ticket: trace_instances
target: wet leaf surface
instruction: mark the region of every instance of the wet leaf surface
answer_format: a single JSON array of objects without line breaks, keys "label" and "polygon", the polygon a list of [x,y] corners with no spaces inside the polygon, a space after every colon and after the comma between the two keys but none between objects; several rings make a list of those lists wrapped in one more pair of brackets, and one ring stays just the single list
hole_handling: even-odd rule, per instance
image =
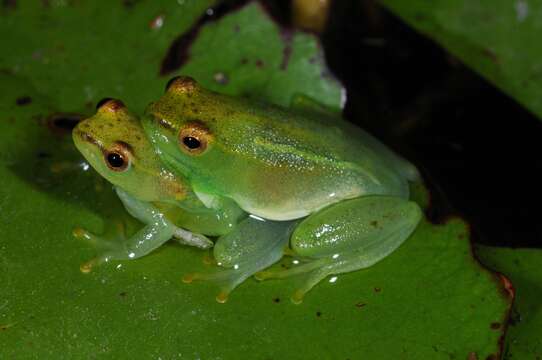
[{"label": "wet leaf surface", "polygon": [[[455,218],[440,226],[423,221],[414,235],[396,253],[369,269],[332,278],[313,289],[301,306],[288,301],[297,284],[295,280],[259,282],[249,280],[233,293],[227,304],[215,303],[216,288],[211,284],[182,284],[182,274],[202,267],[204,252],[171,243],[141,260],[108,264],[87,275],[79,272],[79,264],[93,256],[95,249],[70,235],[74,226],[82,226],[96,232],[125,215],[109,186],[81,161],[68,134],[76,113],[89,114],[97,100],[103,97],[119,97],[138,112],[148,100],[159,96],[167,80],[159,75],[163,57],[172,41],[200,17],[208,4],[192,1],[165,3],[138,1],[107,5],[75,4],[62,7],[43,8],[42,3],[2,9],[0,28],[14,35],[0,41],[13,52],[0,60],[0,167],[0,358],[92,358],[104,355],[113,358],[286,358],[461,359],[474,356],[481,360],[499,352],[499,339],[503,334],[510,298],[498,277],[472,260],[466,225]],[[189,56],[178,72],[195,76],[204,85],[226,93],[258,97],[286,105],[295,94],[305,94],[334,108],[341,107],[341,87],[327,74],[316,38],[293,31],[286,36],[259,5],[250,5],[202,27],[186,52]],[[148,27],[158,14],[165,14],[162,29]],[[96,31],[90,33],[84,29],[93,23]]]},{"label": "wet leaf surface", "polygon": [[516,297],[511,315],[509,328],[507,334],[504,352],[504,359],[533,359],[542,358],[542,305],[540,301],[540,294],[542,294],[542,277],[539,266],[542,262],[542,251],[538,249],[516,249],[479,246],[476,250],[476,254],[482,262],[492,269],[506,274],[510,279],[515,287]]}]

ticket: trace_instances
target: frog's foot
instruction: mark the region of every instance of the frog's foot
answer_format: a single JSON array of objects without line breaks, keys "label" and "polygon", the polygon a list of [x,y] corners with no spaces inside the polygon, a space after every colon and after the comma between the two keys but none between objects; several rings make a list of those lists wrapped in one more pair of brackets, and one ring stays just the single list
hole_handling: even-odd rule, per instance
[{"label": "frog's foot", "polygon": [[417,204],[400,198],[387,196],[369,196],[338,203],[308,217],[297,227],[290,240],[290,246],[302,260],[311,260],[288,269],[276,270],[267,270],[256,275],[257,279],[283,278],[295,275],[304,274],[303,282],[291,298],[294,303],[300,303],[307,292],[328,276],[369,268],[395,251],[410,235],[414,231],[422,216],[421,210]]},{"label": "frog's foot", "polygon": [[[72,232],[73,236],[78,239],[81,239],[93,246],[102,248],[111,249],[115,247],[114,240],[110,239],[106,236],[97,235],[86,230],[80,227],[75,227]],[[116,231],[115,238],[116,240],[120,237],[125,237],[125,233],[124,226],[121,222],[115,224]]]},{"label": "frog's foot", "polygon": [[253,271],[248,270],[242,271],[238,271],[241,269],[222,269],[214,272],[206,273],[190,273],[185,275],[182,280],[183,282],[188,284],[194,281],[209,281],[217,284],[220,290],[216,297],[216,301],[220,303],[225,303],[228,299],[230,294],[236,287],[253,274]]},{"label": "frog's foot", "polygon": [[255,278],[259,280],[274,279],[280,279],[298,275],[304,275],[301,285],[294,293],[291,297],[293,303],[298,304],[302,302],[304,295],[308,292],[316,285],[330,275],[335,275],[368,268],[383,259],[396,249],[406,238],[405,233],[402,229],[393,233],[386,239],[381,239],[381,242],[371,244],[370,246],[353,250],[347,253],[339,253],[312,260],[287,269],[271,269],[260,272],[255,275]]},{"label": "frog's foot", "polygon": [[[296,304],[301,303],[305,294],[313,287],[329,275],[333,273],[333,268],[327,259],[318,259],[311,261],[302,263],[286,269],[281,268],[275,269],[269,269],[256,273],[254,276],[257,280],[261,281],[269,279],[282,279],[299,275],[305,275],[305,278],[301,285],[294,293],[291,297],[292,302]],[[298,263],[301,261],[296,261],[294,262]]]},{"label": "frog's foot", "polygon": [[79,227],[74,228],[73,233],[74,237],[84,240],[93,246],[100,249],[101,253],[100,255],[80,265],[80,271],[84,273],[89,273],[94,267],[107,262],[115,257],[115,253],[123,250],[121,243],[126,239],[124,224],[121,222],[115,224],[116,233],[108,235],[97,235]]},{"label": "frog's foot", "polygon": [[277,246],[273,251],[251,259],[250,261],[245,261],[228,268],[220,267],[222,264],[215,259],[211,261],[218,266],[214,271],[206,273],[200,272],[189,273],[183,276],[183,282],[188,284],[194,281],[208,281],[217,284],[220,290],[215,300],[220,303],[225,303],[233,290],[251,276],[257,272],[270,266],[281,259],[283,255],[281,246]]},{"label": "frog's foot", "polygon": [[278,222],[257,220],[249,217],[244,220],[231,232],[219,238],[213,249],[214,260],[219,267],[212,272],[206,273],[192,273],[184,275],[183,282],[188,283],[195,281],[210,281],[219,285],[220,291],[216,298],[219,303],[223,303],[227,301],[229,295],[237,286],[256,273],[270,266],[281,259],[284,253],[284,248],[287,243],[296,222]]},{"label": "frog's foot", "polygon": [[116,225],[116,230],[111,234],[109,230],[103,235],[96,235],[77,227],[73,232],[77,238],[81,238],[101,249],[101,254],[95,258],[81,265],[80,270],[85,273],[89,272],[96,266],[112,260],[132,260],[146,255],[154,250],[169,240],[173,235],[176,227],[166,222],[162,223],[156,222],[147,225],[140,229],[134,234],[130,236],[126,236],[124,225],[121,223]]}]

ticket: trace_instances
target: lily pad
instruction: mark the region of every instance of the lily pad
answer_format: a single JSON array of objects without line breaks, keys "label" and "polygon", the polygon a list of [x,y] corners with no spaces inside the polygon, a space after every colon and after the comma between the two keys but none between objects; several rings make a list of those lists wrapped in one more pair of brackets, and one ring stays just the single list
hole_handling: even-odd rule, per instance
[{"label": "lily pad", "polygon": [[540,270],[540,264],[542,264],[542,251],[538,249],[517,249],[477,246],[476,253],[482,262],[492,269],[503,273],[510,278],[514,285],[516,296],[512,312],[510,324],[507,334],[504,351],[504,359],[533,359],[542,358],[542,308],[539,295],[542,294],[542,276]]},{"label": "lily pad", "polygon": [[[0,40],[16,54],[2,59],[0,78],[0,235],[0,358],[93,358],[102,355],[112,358],[275,358],[304,359],[308,358],[451,359],[498,357],[511,299],[498,276],[481,267],[471,256],[467,227],[455,218],[440,226],[423,221],[413,236],[392,255],[369,269],[334,277],[312,289],[302,305],[294,305],[287,299],[297,285],[295,279],[260,282],[251,279],[237,289],[226,304],[215,303],[216,288],[211,284],[182,284],[182,274],[202,266],[203,251],[170,243],[142,260],[109,263],[86,275],[79,271],[79,265],[93,255],[94,249],[70,235],[76,225],[97,232],[111,221],[110,213],[124,213],[107,185],[85,166],[71,144],[68,129],[74,116],[68,112],[92,113],[86,104],[105,96],[122,97],[135,110],[142,110],[145,101],[159,96],[167,79],[159,76],[160,65],[175,32],[163,32],[164,39],[152,41],[153,28],[147,23],[163,12],[165,19],[179,19],[178,35],[206,9],[199,2],[183,1],[187,9],[174,2],[129,2],[129,8],[103,1],[84,4],[74,2],[60,8],[43,9],[41,2],[3,10],[0,28],[14,37]],[[293,32],[286,41],[282,31],[258,4],[251,4],[203,26],[187,52],[190,56],[179,72],[189,73],[205,85],[230,94],[248,95],[283,104],[299,92],[337,109],[341,107],[341,86],[327,74],[316,37]],[[34,51],[53,39],[63,51],[46,51],[51,62],[31,61]],[[90,36],[84,29],[95,20],[100,24]],[[291,45],[288,65],[284,65],[284,48]],[[101,54],[104,67],[91,55]],[[229,81],[217,81],[220,71]],[[116,17],[102,12],[111,7]],[[92,94],[85,93],[86,84],[91,84]]]},{"label": "lily pad", "polygon": [[539,60],[542,55],[542,46],[534,34],[539,33],[541,4],[537,2],[524,0],[496,0],[489,2],[477,0],[437,0],[429,2],[425,0],[382,0],[381,3],[422,33],[432,38],[466,64],[540,117],[542,117],[542,84],[540,80],[542,73],[542,66]]},{"label": "lily pad", "polygon": [[113,2],[103,1],[7,1],[0,9],[0,31],[10,36],[2,36],[1,43],[5,50],[0,60],[0,69],[25,77],[40,94],[51,94],[52,102],[61,110],[79,112],[92,110],[96,102],[105,97],[120,98],[135,111],[142,111],[147,103],[163,90],[163,83],[158,77],[164,55],[171,43],[179,34],[188,30],[204,13],[207,8],[214,4],[216,0],[180,1],[148,1],[126,0]]},{"label": "lily pad", "polygon": [[[226,17],[222,21],[205,26],[200,32],[197,39],[188,50],[189,61],[182,67],[181,73],[194,77],[208,88],[224,93],[265,99],[270,102],[286,106],[290,104],[292,95],[303,94],[331,108],[341,109],[345,100],[344,90],[327,69],[320,44],[313,35],[302,32],[280,29],[259,6],[248,6],[243,11],[243,16],[234,16]],[[217,53],[209,49],[220,49]]]}]

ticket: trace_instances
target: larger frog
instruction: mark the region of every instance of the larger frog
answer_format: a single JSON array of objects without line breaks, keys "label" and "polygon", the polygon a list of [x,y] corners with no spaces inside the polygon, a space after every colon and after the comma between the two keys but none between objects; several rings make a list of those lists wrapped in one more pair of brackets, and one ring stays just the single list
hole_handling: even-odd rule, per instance
[{"label": "larger frog", "polygon": [[352,271],[371,266],[391,253],[411,235],[422,216],[421,208],[409,199],[409,182],[419,180],[419,175],[415,167],[397,155],[360,128],[320,110],[287,110],[277,106],[251,102],[245,99],[218,94],[202,87],[191,77],[178,77],[171,80],[164,96],[147,107],[143,125],[162,160],[178,173],[187,177],[196,195],[210,208],[219,209],[226,198],[233,200],[245,211],[261,218],[283,221],[308,217],[298,225],[290,240],[290,247],[296,255],[311,260],[289,270],[267,271],[259,274],[260,279],[310,272],[305,282],[293,295],[293,302],[300,302],[306,292],[328,275]]}]

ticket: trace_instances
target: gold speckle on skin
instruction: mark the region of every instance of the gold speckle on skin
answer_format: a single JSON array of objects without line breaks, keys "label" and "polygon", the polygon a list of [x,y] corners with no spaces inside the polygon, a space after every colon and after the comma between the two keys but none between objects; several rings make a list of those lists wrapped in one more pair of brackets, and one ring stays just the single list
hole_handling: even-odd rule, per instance
[{"label": "gold speckle on skin", "polygon": [[185,93],[189,93],[193,92],[198,88],[198,84],[193,78],[186,76],[179,76],[170,80],[170,82],[167,87],[168,92],[184,94]]},{"label": "gold speckle on skin", "polygon": [[125,108],[125,106],[123,102],[119,100],[115,99],[111,99],[102,104],[98,109],[98,111],[103,111],[112,112],[114,113]]}]

